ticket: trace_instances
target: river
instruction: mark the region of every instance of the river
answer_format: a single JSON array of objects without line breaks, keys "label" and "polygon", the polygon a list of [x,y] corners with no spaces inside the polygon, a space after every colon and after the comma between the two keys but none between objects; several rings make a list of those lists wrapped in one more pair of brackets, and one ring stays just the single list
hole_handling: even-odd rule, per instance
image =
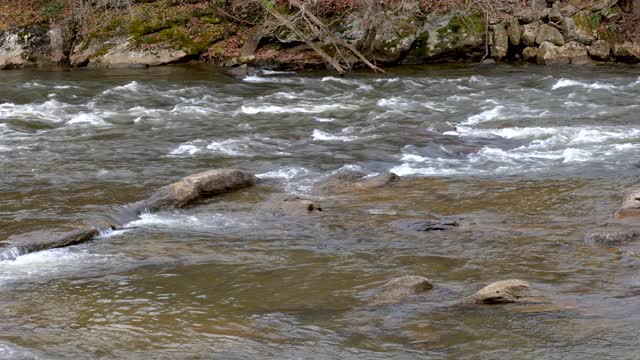
[{"label": "river", "polygon": [[[638,183],[640,172],[640,74],[637,67],[564,67],[498,66],[400,67],[385,74],[357,73],[343,78],[327,73],[262,73],[237,79],[208,67],[168,67],[143,70],[19,70],[0,73],[0,241],[25,232],[107,222],[114,211],[184,176],[213,168],[234,167],[248,170],[274,185],[229,194],[188,209],[144,215],[123,230],[105,234],[87,244],[29,254],[0,263],[0,358],[23,359],[181,359],[338,359],[585,359],[637,358],[640,335],[640,244],[608,248],[584,242],[588,233],[634,229],[633,223],[616,222],[611,218],[623,190]],[[342,169],[355,169],[372,174],[391,171],[402,177],[397,185],[365,193],[319,198],[325,210],[321,216],[291,219],[255,211],[253,206],[275,191],[311,196],[314,183]],[[492,281],[511,278],[527,280],[550,295],[563,309],[552,311],[520,311],[497,306],[465,308],[453,304]],[[436,289],[418,300],[383,306],[369,306],[368,299],[387,279],[410,273],[427,277],[436,282]],[[448,232],[403,232],[388,225],[396,219],[456,216],[466,225]]]}]

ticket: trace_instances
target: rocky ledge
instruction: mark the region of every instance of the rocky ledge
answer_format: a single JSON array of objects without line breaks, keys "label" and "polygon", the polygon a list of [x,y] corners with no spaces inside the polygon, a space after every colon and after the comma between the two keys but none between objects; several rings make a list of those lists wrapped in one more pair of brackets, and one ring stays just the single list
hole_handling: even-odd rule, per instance
[{"label": "rocky ledge", "polygon": [[[640,63],[640,41],[637,34],[620,32],[620,21],[640,12],[640,0],[546,1],[553,6],[544,8],[545,2],[538,2],[539,8],[516,7],[507,11],[486,14],[478,11],[442,10],[426,14],[418,11],[398,13],[381,11],[374,30],[365,20],[364,15],[356,10],[337,21],[326,20],[332,34],[328,39],[318,35],[304,38],[282,26],[272,33],[263,34],[259,25],[247,28],[246,23],[222,25],[215,11],[201,6],[205,1],[193,1],[194,10],[189,13],[174,14],[175,19],[170,16],[170,8],[157,16],[153,15],[160,0],[148,0],[137,5],[139,9],[115,18],[104,30],[86,34],[63,22],[59,24],[52,22],[0,28],[0,69],[19,68],[28,66],[61,65],[107,68],[156,66],[193,61],[210,62],[229,67],[247,66],[291,69],[324,67],[326,63],[312,48],[321,48],[330,53],[335,41],[361,50],[371,62],[380,65],[418,64],[467,61],[525,61],[545,65],[581,65],[600,62]],[[352,56],[344,58],[350,67],[362,65],[362,60]]]}]

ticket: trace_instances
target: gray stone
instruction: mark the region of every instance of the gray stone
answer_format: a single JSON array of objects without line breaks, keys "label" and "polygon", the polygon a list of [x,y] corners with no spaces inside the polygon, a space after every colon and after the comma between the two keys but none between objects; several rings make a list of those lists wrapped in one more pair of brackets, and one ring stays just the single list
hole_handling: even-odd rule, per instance
[{"label": "gray stone", "polygon": [[512,20],[508,22],[507,26],[507,30],[510,44],[516,46],[520,45],[522,34],[522,30],[520,25],[518,21],[516,20]]},{"label": "gray stone", "polygon": [[144,201],[141,205],[145,210],[154,211],[185,207],[192,204],[197,201],[213,196],[227,193],[255,185],[256,181],[256,177],[250,173],[233,169],[218,169],[204,172],[185,177],[184,179],[164,187],[153,194],[148,200]]},{"label": "gray stone", "polygon": [[549,42],[543,42],[537,52],[536,62],[540,65],[561,65],[570,64],[571,60],[568,54],[559,47]]},{"label": "gray stone", "polygon": [[0,31],[0,69],[17,68],[21,68],[26,66],[43,65],[52,65],[61,64],[64,60],[64,39],[62,35],[62,29],[58,27],[53,27],[49,29],[40,25],[31,25],[24,27],[16,27],[6,31]]},{"label": "gray stone", "polygon": [[540,45],[545,42],[549,42],[557,46],[563,46],[565,41],[563,37],[559,30],[551,26],[546,24],[542,24],[539,29],[537,35],[535,39],[535,43]]},{"label": "gray stone", "polygon": [[611,48],[608,41],[600,40],[596,40],[589,46],[587,48],[588,53],[593,59],[601,61],[609,61],[611,54]]},{"label": "gray stone", "polygon": [[504,24],[498,24],[494,25],[493,32],[493,40],[491,44],[491,57],[495,60],[500,60],[506,57],[507,55],[509,43],[509,37],[506,29]]},{"label": "gray stone", "polygon": [[37,231],[10,237],[5,243],[0,243],[0,261],[5,260],[13,260],[18,256],[34,252],[77,245],[93,240],[100,233],[97,228],[90,227],[86,228],[82,228],[68,232],[60,233],[49,231]]},{"label": "gray stone", "polygon": [[613,56],[618,60],[628,62],[640,62],[640,42],[624,41],[626,42],[614,44],[613,51]]},{"label": "gray stone", "polygon": [[586,46],[584,44],[574,41],[568,42],[560,48],[560,52],[567,55],[569,57],[571,64],[578,65],[582,65],[587,64],[592,62],[588,54]]},{"label": "gray stone", "polygon": [[522,43],[527,46],[533,46],[536,44],[536,40],[537,36],[541,23],[537,22],[524,25],[522,33],[521,38]]},{"label": "gray stone", "polygon": [[406,60],[408,63],[431,62],[446,60],[457,60],[462,59],[467,60],[480,59],[485,53],[486,33],[485,20],[482,14],[467,15],[454,13],[447,14],[433,14],[429,15],[420,29]]},{"label": "gray stone", "polygon": [[523,51],[523,60],[536,63],[537,62],[537,58],[538,48],[530,46],[526,47]]},{"label": "gray stone", "polygon": [[526,298],[531,296],[531,288],[529,283],[521,280],[512,279],[508,280],[498,281],[486,286],[466,299],[466,302],[477,304],[488,304],[486,305],[513,303],[526,301]]},{"label": "gray stone", "polygon": [[418,28],[418,26],[411,16],[399,15],[389,13],[372,20],[376,22],[374,26],[360,14],[350,14],[345,21],[346,29],[342,32],[341,37],[361,48],[364,48],[365,53],[370,54],[375,62],[389,63],[393,63],[398,61],[411,49],[412,45],[421,32]]},{"label": "gray stone", "polygon": [[420,276],[408,275],[393,279],[384,284],[376,295],[373,300],[373,304],[385,304],[401,302],[411,297],[427,292],[433,288],[433,282],[426,278]]},{"label": "gray stone", "polygon": [[568,42],[574,40],[589,46],[596,38],[596,34],[599,24],[599,16],[594,16],[587,10],[580,12],[569,18],[564,19],[562,23],[563,31]]},{"label": "gray stone", "polygon": [[554,5],[553,7],[548,9],[548,11],[547,16],[549,21],[557,23],[561,21],[563,18],[563,16],[558,6]]},{"label": "gray stone", "polygon": [[640,189],[630,189],[624,193],[622,201],[615,214],[615,217],[619,219],[640,219]]}]

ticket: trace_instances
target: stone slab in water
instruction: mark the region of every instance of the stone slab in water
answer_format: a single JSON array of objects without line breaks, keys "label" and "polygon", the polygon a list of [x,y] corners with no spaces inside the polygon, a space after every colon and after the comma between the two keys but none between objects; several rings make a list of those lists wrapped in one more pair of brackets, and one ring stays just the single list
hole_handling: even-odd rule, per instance
[{"label": "stone slab in water", "polygon": [[63,233],[59,233],[51,231],[35,231],[10,237],[8,241],[0,244],[0,260],[12,260],[19,256],[34,252],[64,247],[81,244],[92,240],[99,234],[99,230],[94,227],[86,227]]},{"label": "stone slab in water", "polygon": [[257,180],[254,174],[234,169],[216,169],[188,176],[155,192],[149,199],[144,202],[145,208],[150,211],[155,211],[185,207],[205,198],[230,192],[255,185]]}]

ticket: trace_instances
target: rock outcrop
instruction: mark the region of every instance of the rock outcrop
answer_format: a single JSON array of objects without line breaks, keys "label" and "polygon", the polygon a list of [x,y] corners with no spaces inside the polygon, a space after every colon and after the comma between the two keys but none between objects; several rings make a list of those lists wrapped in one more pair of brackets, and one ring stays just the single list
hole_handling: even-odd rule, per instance
[{"label": "rock outcrop", "polygon": [[200,200],[208,198],[215,195],[219,195],[255,185],[257,180],[254,174],[234,169],[216,169],[188,176],[179,181],[164,187],[157,191],[147,200],[142,203],[145,209],[149,211],[156,211],[177,208],[182,208],[192,204]]},{"label": "rock outcrop", "polygon": [[430,280],[420,276],[408,275],[390,280],[382,286],[373,299],[373,304],[377,305],[401,302],[413,296],[419,295],[433,289],[434,283]]},{"label": "rock outcrop", "polygon": [[74,54],[71,55],[70,62],[72,66],[83,66],[103,68],[115,68],[146,67],[157,66],[181,62],[193,55],[188,53],[182,49],[175,49],[165,45],[156,45],[142,49],[135,46],[130,39],[117,37],[103,40],[92,40],[87,43],[83,42],[79,43],[74,49]]},{"label": "rock outcrop", "polygon": [[16,27],[4,32],[0,31],[0,69],[22,68],[29,66],[36,66],[61,64],[65,59],[64,51],[65,43],[61,28],[55,27],[48,29],[38,25],[33,25],[20,28]]}]

